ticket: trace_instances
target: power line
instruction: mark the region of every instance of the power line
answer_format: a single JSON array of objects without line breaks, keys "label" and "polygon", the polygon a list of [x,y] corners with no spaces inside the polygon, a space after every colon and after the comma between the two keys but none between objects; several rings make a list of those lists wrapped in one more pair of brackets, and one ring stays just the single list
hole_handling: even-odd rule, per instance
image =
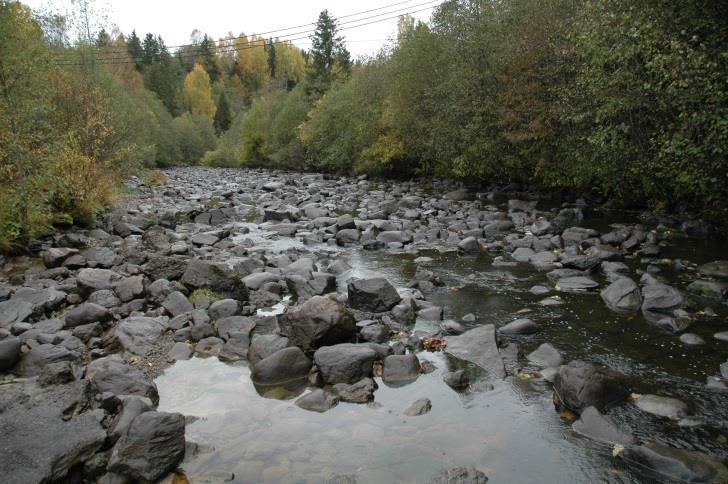
[{"label": "power line", "polygon": [[[259,37],[270,34],[292,30],[316,25],[316,21],[305,24],[274,30],[246,35],[227,37],[218,39],[218,43],[229,41],[241,40],[245,38]],[[344,22],[339,22],[339,25],[343,25],[353,23],[394,13],[400,10],[414,8],[433,3],[439,2],[442,0],[430,0],[425,2],[398,8],[389,12],[385,12],[371,16],[351,20]],[[372,12],[391,8],[400,5],[413,2],[418,0],[405,0],[384,6],[349,14],[338,17],[338,19],[353,17]],[[170,46],[166,46],[167,49],[180,49],[188,47],[195,47],[200,44],[190,43]],[[116,47],[110,49],[106,48],[106,52],[115,53],[121,53],[125,51],[126,47]],[[300,31],[284,35],[289,37],[295,35],[313,32],[315,29]]]},{"label": "power line", "polygon": [[[397,18],[404,15],[417,13],[435,8],[442,3],[440,2],[425,8],[405,12],[401,12],[393,16],[342,28],[338,31],[344,31],[369,25]],[[250,44],[239,47],[229,46],[225,46],[217,49],[218,53],[238,52],[254,48],[266,47],[265,39],[256,40],[254,44]],[[127,56],[112,58],[97,58],[98,62],[104,64],[128,64],[135,63],[142,58],[131,59]],[[284,39],[272,42],[273,45],[286,44],[299,40],[309,39],[311,35],[306,35],[302,37]],[[196,52],[188,54],[177,52],[176,56],[181,59],[188,58],[196,58],[200,54]],[[56,62],[57,65],[80,65],[83,63],[75,62],[66,62],[63,58],[61,62]],[[359,22],[367,18],[350,21],[345,23]],[[429,4],[434,2],[425,2]],[[384,15],[382,14],[373,17]]]}]

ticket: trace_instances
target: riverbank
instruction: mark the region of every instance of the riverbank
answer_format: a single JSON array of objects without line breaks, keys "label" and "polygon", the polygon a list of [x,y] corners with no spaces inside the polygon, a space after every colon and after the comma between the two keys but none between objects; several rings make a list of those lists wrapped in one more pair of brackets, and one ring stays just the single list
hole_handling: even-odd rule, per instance
[{"label": "riverbank", "polygon": [[0,286],[0,371],[4,371],[1,422],[5,436],[0,468],[14,482],[33,482],[70,476],[69,481],[129,482],[161,479],[180,465],[192,482],[355,482],[419,482],[461,473],[471,482],[491,482],[578,481],[594,478],[645,481],[655,477],[719,482],[726,477],[728,402],[727,323],[728,253],[720,240],[695,225],[667,218],[637,220],[632,215],[594,210],[583,203],[556,205],[531,195],[468,191],[449,182],[399,182],[256,170],[182,168],[168,171],[168,184],[156,188],[133,179],[128,186],[136,194],[108,213],[99,229],[61,233],[35,258],[15,258],[4,264]]}]

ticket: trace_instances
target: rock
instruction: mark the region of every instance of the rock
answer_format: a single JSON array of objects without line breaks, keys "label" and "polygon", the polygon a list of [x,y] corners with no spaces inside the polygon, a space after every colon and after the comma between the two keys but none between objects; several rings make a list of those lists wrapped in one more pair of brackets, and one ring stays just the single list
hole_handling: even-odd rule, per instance
[{"label": "rock", "polygon": [[548,367],[557,367],[561,365],[563,361],[559,351],[549,343],[544,343],[538,347],[535,351],[531,352],[527,357],[528,361],[533,365],[545,368]]},{"label": "rock", "polygon": [[251,331],[255,328],[256,324],[252,318],[241,316],[229,316],[216,321],[214,325],[218,336],[224,340],[230,339],[233,333],[242,333],[249,336]]},{"label": "rock", "polygon": [[198,259],[194,259],[189,262],[185,271],[181,279],[182,283],[192,289],[209,289],[218,294],[226,298],[235,299],[239,301],[247,301],[248,297],[248,291],[246,286],[240,279],[236,272],[223,263],[214,262]]},{"label": "rock", "polygon": [[539,327],[533,320],[525,318],[517,319],[499,328],[498,333],[506,335],[512,335],[531,334],[539,331]]},{"label": "rock", "polygon": [[45,366],[54,363],[65,361],[75,362],[79,357],[76,353],[69,350],[63,346],[50,344],[42,344],[32,348],[28,353],[23,354],[16,367],[16,371],[21,375],[26,377],[30,377],[39,375]]},{"label": "rock", "polygon": [[121,404],[121,408],[113,424],[110,428],[110,436],[117,440],[122,434],[126,432],[135,418],[142,413],[153,410],[153,404],[148,398],[135,395],[124,395],[119,398]]},{"label": "rock", "polygon": [[602,299],[608,307],[614,311],[622,312],[627,311],[635,311],[639,309],[641,304],[641,294],[638,286],[631,278],[620,276],[615,280],[606,288],[600,293]]},{"label": "rock", "polygon": [[372,378],[364,378],[353,384],[340,383],[333,386],[332,389],[340,399],[342,401],[352,403],[366,403],[374,399],[374,392],[377,388],[377,385]]},{"label": "rock", "polygon": [[73,255],[78,253],[78,250],[71,248],[67,248],[50,248],[40,254],[44,264],[48,268],[53,268],[58,267],[69,257]]},{"label": "rock", "polygon": [[[0,396],[0,434],[2,438],[0,445],[0,475],[4,484],[15,484],[63,482],[70,469],[90,459],[104,444],[106,433],[101,425],[103,412],[99,411],[81,413],[81,409],[87,408],[90,404],[87,382],[78,381],[68,385],[57,385],[41,388],[32,382],[4,384]],[[67,413],[68,408],[77,410]]]},{"label": "rock", "polygon": [[114,446],[107,467],[109,471],[143,483],[153,483],[165,476],[177,467],[184,457],[185,447],[185,417],[179,413],[145,412],[136,417]]},{"label": "rock", "polygon": [[705,340],[697,334],[691,333],[685,333],[679,336],[679,340],[684,344],[693,346],[705,344]]},{"label": "rock", "polygon": [[254,364],[251,377],[256,384],[263,385],[279,385],[293,381],[305,379],[311,367],[311,362],[299,347],[288,347],[279,350]]},{"label": "rock", "polygon": [[3,339],[0,339],[0,371],[6,371],[10,369],[19,361],[21,344],[20,339],[13,336],[9,336]]},{"label": "rock", "polygon": [[426,398],[421,399],[417,400],[408,407],[404,412],[405,415],[410,416],[419,416],[423,415],[427,413],[431,410],[432,406],[430,399]]},{"label": "rock", "polygon": [[669,312],[684,305],[684,299],[682,294],[676,289],[666,284],[658,282],[653,282],[642,287],[642,299],[643,297],[642,308],[642,312]]},{"label": "rock", "polygon": [[411,233],[404,231],[392,230],[390,231],[382,231],[376,236],[376,241],[382,244],[399,243],[404,245],[410,243],[413,239]]},{"label": "rock", "polygon": [[726,299],[728,295],[728,282],[718,281],[696,280],[687,286],[687,291],[696,295],[718,300]]},{"label": "rock", "polygon": [[118,282],[115,287],[114,290],[116,294],[122,302],[128,302],[144,295],[144,280],[143,276],[137,275],[135,276],[128,277]]},{"label": "rock", "polygon": [[136,395],[148,398],[156,405],[159,399],[157,389],[153,382],[140,371],[129,365],[118,355],[112,355],[92,361],[87,367],[85,373],[85,378],[93,384],[99,393],[110,392],[117,396],[126,395]]},{"label": "rock", "polygon": [[163,302],[162,305],[172,317],[176,317],[182,314],[192,311],[194,307],[187,297],[181,291],[172,291]]},{"label": "rock", "polygon": [[725,280],[728,280],[728,261],[718,260],[700,266],[698,270],[701,275]]},{"label": "rock", "polygon": [[268,272],[257,272],[249,275],[245,276],[242,280],[248,289],[254,290],[258,290],[265,284],[270,283],[274,283],[279,281],[279,276],[275,274]]},{"label": "rock", "polygon": [[626,378],[623,374],[602,365],[578,360],[574,360],[567,365],[561,366],[554,379],[554,390],[563,404],[569,409],[578,413],[591,405],[601,410],[613,403],[623,400],[629,393]]},{"label": "rock", "polygon": [[279,350],[286,348],[292,345],[289,339],[286,337],[275,334],[268,335],[255,335],[252,339],[248,352],[248,359],[251,365],[253,365],[266,358]]},{"label": "rock", "polygon": [[428,482],[428,484],[484,484],[488,482],[487,476],[481,471],[472,467],[456,467],[449,469],[443,469],[433,476]]},{"label": "rock", "polygon": [[473,363],[487,371],[493,376],[497,378],[505,378],[505,369],[503,361],[499,352],[495,333],[495,329],[492,324],[488,324],[471,329],[460,335],[446,337],[447,347],[446,345],[445,352],[453,357]]},{"label": "rock", "polygon": [[171,349],[167,352],[167,357],[176,360],[187,360],[191,358],[193,351],[189,344],[182,342],[176,342]]},{"label": "rock", "polygon": [[144,272],[153,280],[158,280],[163,279],[173,281],[181,278],[185,272],[187,268],[186,260],[178,258],[163,256],[155,256],[148,261],[143,267]]},{"label": "rock", "polygon": [[[40,317],[45,313],[56,309],[64,303],[66,299],[66,293],[52,288],[37,289],[28,287],[20,287],[9,300],[0,303],[0,326],[23,321],[27,316],[21,318],[20,315],[25,313],[29,307],[31,316]],[[17,305],[16,319],[13,321],[7,321],[13,317],[13,305]],[[6,312],[9,308],[10,318],[6,317]]]},{"label": "rock", "polygon": [[728,468],[720,460],[702,453],[673,448],[657,443],[646,443],[642,445],[626,447],[619,455],[628,465],[637,464],[636,470],[645,470],[640,467],[656,472],[654,477],[663,482],[666,478],[674,479],[683,482],[728,482]]},{"label": "rock", "polygon": [[195,354],[199,357],[219,356],[225,342],[221,339],[213,336],[207,336],[199,339],[195,346]]},{"label": "rock", "polygon": [[458,370],[454,371],[448,372],[443,375],[443,381],[449,386],[455,389],[460,389],[467,388],[470,382],[464,370]]},{"label": "rock", "polygon": [[419,361],[416,355],[410,353],[405,355],[389,355],[384,360],[383,381],[390,386],[400,386],[415,381],[420,374],[420,366]]},{"label": "rock", "polygon": [[723,331],[714,334],[713,337],[719,341],[728,342],[728,331]]},{"label": "rock", "polygon": [[96,291],[108,289],[113,289],[117,282],[121,280],[122,278],[119,274],[108,269],[86,268],[80,270],[76,278],[78,288],[87,293],[91,293]]},{"label": "rock", "polygon": [[233,299],[223,299],[213,303],[210,307],[208,311],[210,317],[213,321],[224,318],[236,315],[239,311],[239,305],[237,301]]},{"label": "rock", "polygon": [[119,343],[124,350],[139,356],[145,356],[152,351],[164,332],[165,326],[159,319],[146,317],[129,317],[118,324],[114,332]]},{"label": "rock", "polygon": [[8,327],[16,323],[24,322],[28,318],[33,315],[34,310],[33,305],[26,301],[16,300],[12,299],[0,302],[0,327]]},{"label": "rock", "polygon": [[278,323],[281,333],[289,338],[294,344],[307,348],[313,348],[324,345],[330,345],[350,340],[355,335],[357,330],[354,318],[347,308],[336,300],[321,296],[314,296],[303,304],[292,308],[278,317]]},{"label": "rock", "polygon": [[610,417],[602,415],[595,407],[591,406],[584,409],[581,414],[579,419],[572,425],[572,429],[578,433],[597,441],[608,444],[632,445],[635,441],[634,437],[626,431],[618,427]]},{"label": "rock", "polygon": [[387,342],[391,333],[390,329],[386,325],[380,324],[373,324],[366,326],[360,330],[360,335],[363,340],[376,343],[383,343]]},{"label": "rock", "polygon": [[379,278],[361,279],[353,279],[347,284],[348,296],[348,305],[353,308],[365,311],[378,312],[382,312],[390,310],[402,300],[394,287],[385,278],[377,277]]},{"label": "rock", "polygon": [[360,345],[346,343],[337,345],[320,347],[314,354],[314,362],[319,369],[325,382],[330,384],[345,383],[353,383],[371,375],[374,361],[377,357],[377,353],[373,349],[366,345]]},{"label": "rock", "polygon": [[725,361],[727,362],[721,364],[720,367],[720,371],[721,375],[723,378],[728,380],[728,361]]},{"label": "rock", "polygon": [[584,292],[598,288],[599,284],[590,278],[583,276],[577,276],[575,277],[567,277],[558,280],[555,287],[557,291],[572,292]]},{"label": "rock", "polygon": [[480,252],[481,248],[479,243],[476,237],[467,237],[458,243],[458,249],[462,252],[468,254],[476,254]]},{"label": "rock", "polygon": [[659,416],[677,420],[688,415],[689,411],[687,404],[677,399],[663,396],[646,394],[647,395],[638,395],[634,394],[633,398],[635,405],[641,410]]},{"label": "rock", "polygon": [[295,400],[295,405],[305,410],[322,413],[332,408],[337,405],[339,401],[339,397],[327,392],[322,389],[316,389]]},{"label": "rock", "polygon": [[59,361],[61,362],[52,363],[45,366],[38,377],[38,383],[42,386],[57,385],[71,383],[76,379],[74,373],[73,367],[71,363],[67,361]]},{"label": "rock", "polygon": [[83,303],[70,311],[65,318],[65,327],[73,327],[98,322],[104,322],[110,318],[110,313],[105,307],[92,303]]},{"label": "rock", "polygon": [[535,253],[532,249],[525,247],[518,247],[510,256],[515,260],[519,262],[528,262]]}]

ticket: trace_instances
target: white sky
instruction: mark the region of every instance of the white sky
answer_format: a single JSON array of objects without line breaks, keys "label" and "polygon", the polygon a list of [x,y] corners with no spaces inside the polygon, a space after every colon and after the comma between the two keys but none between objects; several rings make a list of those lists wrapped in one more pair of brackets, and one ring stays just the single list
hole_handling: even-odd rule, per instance
[{"label": "white sky", "polygon": [[[236,35],[242,32],[249,34],[270,31],[314,22],[321,10],[328,8],[331,14],[340,19],[342,30],[341,34],[346,38],[348,48],[354,57],[361,55],[376,53],[383,44],[396,33],[397,19],[381,20],[409,12],[426,9],[411,15],[420,20],[427,21],[437,1],[415,0],[270,0],[261,1],[239,0],[95,0],[93,8],[107,18],[107,31],[112,24],[117,25],[126,35],[135,29],[140,37],[149,32],[162,36],[167,45],[171,46],[189,43],[192,30],[197,29],[217,39],[228,36],[229,31]],[[42,8],[63,13],[73,0],[21,0],[34,9]],[[310,29],[305,27],[265,36],[278,36],[285,40],[286,35]],[[345,18],[340,17],[380,7],[386,8]],[[294,41],[299,47],[308,48],[310,44],[306,39]],[[378,22],[359,27],[349,28],[361,23]],[[293,37],[303,37],[309,34],[305,33]]]}]

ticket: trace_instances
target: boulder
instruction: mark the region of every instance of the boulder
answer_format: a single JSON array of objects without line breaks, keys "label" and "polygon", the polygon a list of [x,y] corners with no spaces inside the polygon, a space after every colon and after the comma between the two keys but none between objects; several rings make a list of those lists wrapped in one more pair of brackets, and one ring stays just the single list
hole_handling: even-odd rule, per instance
[{"label": "boulder", "polygon": [[142,483],[154,483],[175,469],[182,460],[185,452],[185,417],[179,413],[145,412],[137,416],[122,435],[112,450],[107,469],[111,472],[118,474]]},{"label": "boulder", "polygon": [[209,289],[218,294],[226,298],[235,299],[239,301],[247,301],[248,297],[248,290],[246,286],[240,279],[236,272],[223,263],[197,259],[189,261],[181,280],[184,285],[192,289]]},{"label": "boulder", "polygon": [[17,363],[20,358],[20,353],[21,343],[20,339],[13,336],[9,336],[2,339],[0,339],[0,371],[6,371],[12,368]]},{"label": "boulder", "polygon": [[639,471],[650,471],[654,473],[650,477],[656,479],[656,482],[663,482],[667,478],[676,480],[680,482],[712,482],[717,483],[728,482],[728,469],[725,464],[718,459],[699,452],[689,451],[666,446],[661,444],[648,442],[642,445],[626,447],[618,456],[625,461],[628,466],[636,464],[635,469]]},{"label": "boulder", "polygon": [[142,317],[129,317],[118,324],[114,332],[118,342],[124,350],[139,356],[145,356],[153,350],[161,337],[165,329],[165,325],[158,318]]},{"label": "boulder", "polygon": [[526,318],[521,318],[510,322],[498,329],[499,334],[508,335],[514,335],[531,334],[539,331],[539,327],[533,320]]},{"label": "boulder", "polygon": [[63,346],[50,344],[42,344],[32,348],[29,352],[22,355],[16,367],[17,373],[25,377],[30,377],[39,375],[45,366],[54,363],[65,361],[75,362],[79,359],[79,355]]},{"label": "boulder", "polygon": [[294,344],[307,348],[313,348],[324,345],[330,345],[350,340],[355,335],[357,330],[354,318],[344,305],[333,299],[321,296],[315,296],[302,304],[294,307],[278,317],[278,323],[281,334],[287,336]]},{"label": "boulder", "polygon": [[164,308],[172,317],[176,317],[182,314],[192,311],[194,307],[187,297],[181,291],[172,291],[161,304]]},{"label": "boulder", "polygon": [[339,397],[323,390],[324,389],[316,389],[299,398],[294,402],[298,407],[305,410],[323,413],[337,405],[339,401]]},{"label": "boulder", "polygon": [[[34,381],[4,384],[0,396],[0,434],[2,438],[0,445],[0,475],[4,484],[16,484],[65,482],[70,469],[87,461],[104,445],[106,433],[100,422],[104,415],[102,411],[81,412],[91,405],[87,382],[79,381],[66,385],[55,385],[39,388]],[[68,408],[76,411],[67,412]]]},{"label": "boulder", "polygon": [[680,291],[666,284],[660,282],[654,281],[642,287],[642,297],[643,301],[641,307],[643,312],[670,312],[675,309],[683,306],[685,302],[683,295]]},{"label": "boulder", "polygon": [[452,388],[457,389],[462,389],[467,387],[470,383],[469,379],[465,371],[461,369],[445,373],[443,376],[443,380],[446,384]]},{"label": "boulder", "polygon": [[462,252],[468,254],[476,254],[480,252],[481,248],[479,243],[476,237],[471,236],[465,238],[458,243],[458,249]]},{"label": "boulder", "polygon": [[344,343],[320,348],[314,353],[314,362],[319,369],[324,381],[329,384],[346,383],[354,383],[372,374],[374,360],[377,359],[377,352],[366,345]]},{"label": "boulder", "polygon": [[728,280],[728,261],[718,260],[700,266],[698,270],[701,275],[725,280]]},{"label": "boulder", "polygon": [[80,305],[70,311],[65,318],[65,327],[73,327],[98,322],[104,322],[110,318],[110,313],[105,307],[92,303],[87,302]]},{"label": "boulder", "polygon": [[348,296],[348,305],[353,308],[365,311],[378,312],[382,312],[390,310],[402,300],[396,289],[384,278],[378,277],[377,278],[361,279],[353,279],[347,284]]},{"label": "boulder", "polygon": [[678,399],[657,395],[646,394],[644,395],[635,395],[633,397],[634,404],[641,410],[654,415],[677,420],[688,415],[689,411],[688,405]]},{"label": "boulder", "polygon": [[635,311],[639,309],[641,304],[641,294],[638,286],[633,280],[627,277],[620,276],[609,285],[608,287],[601,291],[600,295],[605,304],[611,309],[618,312]]},{"label": "boulder", "polygon": [[626,378],[623,374],[607,367],[589,362],[574,360],[567,365],[561,366],[554,379],[554,389],[561,402],[569,409],[578,413],[590,406],[602,409],[625,398],[629,395],[629,389],[627,385]]},{"label": "boulder", "polygon": [[460,335],[456,336],[448,336],[446,339],[447,345],[445,349],[446,353],[456,358],[476,364],[481,368],[487,371],[496,378],[505,378],[505,369],[503,361],[498,348],[495,328],[492,324],[488,324],[471,329]]},{"label": "boulder", "polygon": [[420,366],[419,361],[416,355],[410,353],[405,355],[389,355],[384,360],[383,381],[390,386],[400,386],[412,382],[418,378],[420,371]]},{"label": "boulder", "polygon": [[117,282],[123,278],[117,273],[109,269],[85,268],[79,271],[76,278],[77,286],[83,291],[88,294],[97,291],[107,289],[113,289]]},{"label": "boulder", "polygon": [[374,392],[377,388],[377,385],[373,379],[366,377],[353,384],[340,383],[333,385],[332,389],[335,394],[339,397],[341,401],[352,403],[366,403],[374,399]]},{"label": "boulder", "polygon": [[268,335],[254,335],[248,350],[248,360],[253,366],[274,353],[282,349],[292,346],[292,344],[288,338],[277,334],[272,334]]},{"label": "boulder", "polygon": [[432,407],[432,403],[430,399],[426,398],[422,398],[417,400],[410,405],[406,410],[405,408],[404,414],[408,416],[420,416],[425,414],[429,412]]},{"label": "boulder", "polygon": [[559,279],[555,286],[556,290],[567,292],[584,292],[598,288],[599,284],[590,278],[585,276],[576,276],[574,277],[568,277]]},{"label": "boulder", "polygon": [[484,484],[488,482],[488,477],[481,471],[473,467],[453,467],[453,468],[441,470],[430,479],[426,484]]},{"label": "boulder", "polygon": [[608,416],[603,416],[595,407],[591,406],[584,409],[581,414],[579,419],[572,425],[572,429],[578,433],[597,441],[608,444],[619,444],[625,446],[633,444],[635,441],[634,437],[628,432],[618,427],[614,421]]},{"label": "boulder", "polygon": [[305,379],[311,367],[311,362],[299,347],[288,347],[279,350],[254,364],[251,377],[254,382],[259,385],[279,385],[293,381]]},{"label": "boulder", "polygon": [[154,404],[158,403],[159,398],[156,386],[144,373],[128,364],[118,355],[112,355],[92,361],[87,367],[85,373],[85,379],[91,382],[99,393],[110,392],[117,396],[126,395],[136,395],[149,398]]},{"label": "boulder", "polygon": [[116,294],[122,302],[128,302],[144,295],[144,276],[136,275],[134,276],[128,277],[118,282],[115,286],[114,290]]},{"label": "boulder", "polygon": [[530,363],[536,366],[544,368],[551,367],[557,367],[561,365],[563,361],[560,352],[555,347],[548,343],[543,343],[534,351],[527,355],[527,358]]}]

